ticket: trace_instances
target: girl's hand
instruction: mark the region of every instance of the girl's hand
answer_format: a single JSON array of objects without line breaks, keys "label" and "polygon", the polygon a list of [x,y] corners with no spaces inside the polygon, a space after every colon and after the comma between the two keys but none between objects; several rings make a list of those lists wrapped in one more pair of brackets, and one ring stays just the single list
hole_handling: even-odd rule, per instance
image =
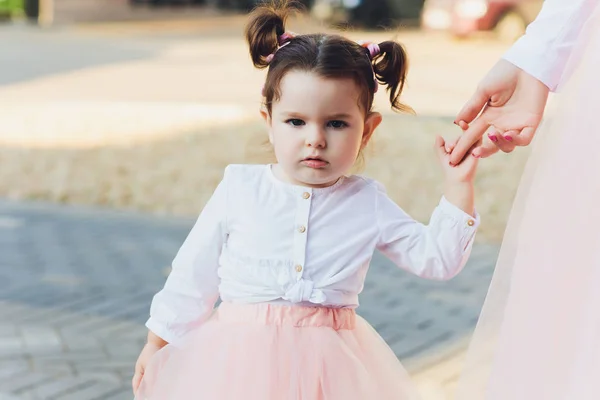
[{"label": "girl's hand", "polygon": [[[478,157],[474,157],[470,153],[458,164],[454,166],[450,165],[451,154],[459,138],[447,142],[440,136],[436,136],[435,149],[445,174],[446,182],[451,183],[472,183],[474,179],[478,162]],[[473,148],[482,145],[480,140],[473,145]]]},{"label": "girl's hand", "polygon": [[132,386],[134,397],[139,387],[149,361],[154,355],[157,352],[162,348],[161,346],[153,343],[147,343],[142,350],[139,356],[135,366],[135,371],[134,376],[132,380]]}]

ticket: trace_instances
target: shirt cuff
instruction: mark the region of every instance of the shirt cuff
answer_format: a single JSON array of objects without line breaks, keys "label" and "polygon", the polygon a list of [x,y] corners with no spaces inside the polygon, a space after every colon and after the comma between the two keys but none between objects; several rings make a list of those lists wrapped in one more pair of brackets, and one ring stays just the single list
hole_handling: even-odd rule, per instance
[{"label": "shirt cuff", "polygon": [[156,335],[168,343],[171,344],[177,341],[178,337],[171,332],[162,324],[154,318],[150,317],[146,322],[145,326]]},{"label": "shirt cuff", "polygon": [[457,229],[460,240],[461,247],[463,251],[467,251],[472,242],[478,228],[481,222],[479,213],[475,210],[474,215],[470,215],[446,199],[443,195],[433,216],[437,216],[446,221],[450,221],[450,225],[455,229]]},{"label": "shirt cuff", "polygon": [[476,210],[474,212],[475,215],[470,215],[446,199],[443,195],[438,206],[441,211],[458,222],[463,224],[463,225],[476,230],[480,223],[480,217]]},{"label": "shirt cuff", "polygon": [[537,43],[531,38],[527,36],[523,36],[515,42],[513,46],[504,54],[502,58],[524,71],[538,80],[548,87],[550,91],[555,92],[562,75],[562,64],[556,60],[555,54],[547,43]]}]

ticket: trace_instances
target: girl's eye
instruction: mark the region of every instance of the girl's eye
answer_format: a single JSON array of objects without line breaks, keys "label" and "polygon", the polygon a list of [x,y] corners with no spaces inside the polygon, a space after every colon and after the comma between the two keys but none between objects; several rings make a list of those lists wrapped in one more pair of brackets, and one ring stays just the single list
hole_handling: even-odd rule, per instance
[{"label": "girl's eye", "polygon": [[348,126],[348,124],[343,121],[336,120],[328,122],[328,125],[335,129],[339,129],[344,128]]},{"label": "girl's eye", "polygon": [[303,120],[299,119],[290,119],[285,122],[293,126],[301,126],[305,124],[305,123]]}]

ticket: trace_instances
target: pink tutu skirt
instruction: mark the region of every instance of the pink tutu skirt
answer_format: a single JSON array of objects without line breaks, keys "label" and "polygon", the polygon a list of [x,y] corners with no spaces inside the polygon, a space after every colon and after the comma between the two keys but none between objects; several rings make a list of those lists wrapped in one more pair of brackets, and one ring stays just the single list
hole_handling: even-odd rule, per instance
[{"label": "pink tutu skirt", "polygon": [[458,386],[456,400],[599,400],[600,396],[600,134],[598,98],[600,94],[600,2],[582,2],[581,7],[588,7],[591,14],[578,39],[561,80],[561,88],[536,135],[531,154],[518,190],[508,223],[493,279],[466,358],[464,370]]},{"label": "pink tutu skirt", "polygon": [[342,309],[264,304],[245,305],[222,303],[209,320],[196,330],[187,335],[177,346],[168,345],[155,354],[148,366],[136,397],[137,400],[332,400],[413,400],[419,398],[406,372],[393,352],[371,326],[352,309]]}]

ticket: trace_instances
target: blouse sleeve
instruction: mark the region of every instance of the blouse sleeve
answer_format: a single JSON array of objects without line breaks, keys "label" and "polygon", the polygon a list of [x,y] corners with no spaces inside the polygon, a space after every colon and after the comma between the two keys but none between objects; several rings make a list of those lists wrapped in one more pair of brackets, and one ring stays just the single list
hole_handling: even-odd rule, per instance
[{"label": "blouse sleeve", "polygon": [[174,343],[192,329],[202,324],[211,314],[219,295],[218,287],[219,279],[217,272],[221,251],[228,235],[227,220],[227,203],[228,169],[226,167],[224,177],[205,206],[187,237],[172,262],[172,269],[162,290],[154,296],[150,309],[150,317],[146,324],[149,329],[168,343]]},{"label": "blouse sleeve", "polygon": [[598,6],[600,0],[545,0],[541,10],[537,17],[527,28],[526,32],[505,54],[503,58],[530,74],[545,84],[552,91],[556,91],[567,62],[582,29],[589,17],[593,14],[594,8]]},{"label": "blouse sleeve", "polygon": [[479,215],[471,216],[452,204],[444,196],[434,211],[428,225],[417,222],[409,216],[394,202],[387,196],[383,187],[378,185],[377,221],[379,228],[379,234],[377,249],[398,266],[420,277],[433,280],[447,280],[453,278],[461,271],[469,257],[472,247],[476,231],[480,222]]}]

